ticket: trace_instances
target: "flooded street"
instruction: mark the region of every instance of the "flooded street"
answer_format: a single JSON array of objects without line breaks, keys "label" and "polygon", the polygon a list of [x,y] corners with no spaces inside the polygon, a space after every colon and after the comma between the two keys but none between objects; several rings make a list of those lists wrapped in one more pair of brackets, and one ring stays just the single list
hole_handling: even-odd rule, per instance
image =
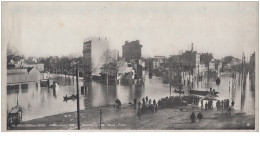
[{"label": "flooded street", "polygon": [[[8,111],[17,104],[17,98],[18,100],[18,104],[23,107],[23,121],[26,121],[47,116],[76,111],[76,99],[74,102],[73,100],[63,101],[63,96],[68,95],[76,94],[76,77],[73,82],[73,77],[71,76],[57,75],[51,75],[51,78],[60,84],[55,93],[52,88],[42,87],[36,87],[35,83],[29,84],[28,89],[24,89],[18,94],[11,91],[8,92],[7,100],[8,102]],[[117,98],[121,100],[122,104],[127,104],[132,103],[135,97],[139,100],[142,98],[147,96],[151,99],[159,99],[170,95],[170,89],[169,84],[163,84],[161,77],[154,77],[150,80],[146,74],[145,86],[137,85],[109,85],[98,83],[94,81],[87,85],[87,92],[83,94],[80,93],[80,109],[82,110],[101,106],[112,105],[115,103],[115,99]],[[241,91],[238,75],[236,79],[230,77],[230,74],[224,73],[221,76],[221,81],[220,85],[216,85],[215,81],[209,82],[203,81],[198,83],[194,81],[193,89],[205,90],[209,90],[210,87],[220,92],[217,98],[221,100],[226,99],[235,100],[235,109],[240,111],[242,102],[243,110],[248,114],[254,114],[254,108],[255,92],[250,90],[250,81],[248,75],[246,79],[245,90]],[[79,87],[83,86],[83,79],[79,79]],[[186,84],[184,87],[186,96],[188,94],[187,90],[188,88]],[[173,92],[174,88],[173,86],[171,95],[180,95]],[[241,103],[241,93],[243,93],[242,99]],[[215,107],[215,102],[213,106]]]}]

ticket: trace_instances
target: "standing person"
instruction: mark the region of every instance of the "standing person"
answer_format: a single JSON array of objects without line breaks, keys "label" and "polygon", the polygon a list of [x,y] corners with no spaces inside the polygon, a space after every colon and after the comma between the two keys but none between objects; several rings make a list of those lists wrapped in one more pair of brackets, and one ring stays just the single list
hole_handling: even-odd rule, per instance
[{"label": "standing person", "polygon": [[145,98],[142,99],[143,105],[145,105]]},{"label": "standing person", "polygon": [[197,115],[197,117],[199,120],[200,123],[201,121],[201,120],[203,117],[202,113],[200,111]]},{"label": "standing person", "polygon": [[223,99],[221,102],[221,107],[223,111],[224,102]]},{"label": "standing person", "polygon": [[231,103],[232,107],[234,107],[234,103],[235,104],[233,100]]},{"label": "standing person", "polygon": [[154,98],[153,103],[154,107],[156,104],[156,100]]},{"label": "standing person", "polygon": [[191,121],[191,123],[195,123],[196,117],[194,112],[193,111],[190,117]]},{"label": "standing person", "polygon": [[146,96],[146,102],[148,102],[148,96]]},{"label": "standing person", "polygon": [[137,100],[138,99],[134,98],[134,109],[136,109]]},{"label": "standing person", "polygon": [[151,105],[152,101],[150,98],[149,103],[149,107]]},{"label": "standing person", "polygon": [[138,110],[140,110],[141,104],[140,100],[138,103]]},{"label": "standing person", "polygon": [[203,100],[201,100],[201,109],[203,109]]},{"label": "standing person", "polygon": [[217,110],[219,110],[220,105],[220,101],[219,99],[216,103]]},{"label": "standing person", "polygon": [[205,106],[205,111],[207,111],[208,107],[208,103],[206,101]]},{"label": "standing person", "polygon": [[229,102],[230,102],[228,98],[227,100],[227,109],[229,106]]},{"label": "standing person", "polygon": [[213,101],[211,100],[210,99],[211,103],[211,109],[213,109]]},{"label": "standing person", "polygon": [[118,98],[117,100],[118,105],[118,109],[121,108],[121,102]]},{"label": "standing person", "polygon": [[159,111],[158,110],[158,106],[159,105],[155,104],[155,112]]}]

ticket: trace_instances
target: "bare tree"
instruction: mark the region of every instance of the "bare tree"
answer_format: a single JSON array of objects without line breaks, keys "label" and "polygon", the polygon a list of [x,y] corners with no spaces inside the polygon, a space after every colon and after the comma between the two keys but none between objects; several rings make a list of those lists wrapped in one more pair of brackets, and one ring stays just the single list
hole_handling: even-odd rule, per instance
[{"label": "bare tree", "polygon": [[102,64],[102,68],[106,74],[106,82],[108,85],[108,74],[112,72],[112,71],[115,72],[117,71],[117,66],[116,57],[112,55],[114,54],[108,49],[105,51],[104,52],[102,56],[101,55],[100,61]]}]

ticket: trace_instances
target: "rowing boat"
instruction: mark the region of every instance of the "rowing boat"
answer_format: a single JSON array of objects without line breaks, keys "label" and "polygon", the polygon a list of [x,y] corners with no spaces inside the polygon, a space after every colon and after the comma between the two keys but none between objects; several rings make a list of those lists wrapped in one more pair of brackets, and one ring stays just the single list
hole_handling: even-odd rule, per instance
[{"label": "rowing boat", "polygon": [[75,95],[71,95],[73,96],[65,96],[63,97],[65,101],[68,100],[74,100],[78,97]]},{"label": "rowing boat", "polygon": [[184,91],[182,90],[176,90],[175,88],[174,92],[176,93],[180,93],[184,94]]}]

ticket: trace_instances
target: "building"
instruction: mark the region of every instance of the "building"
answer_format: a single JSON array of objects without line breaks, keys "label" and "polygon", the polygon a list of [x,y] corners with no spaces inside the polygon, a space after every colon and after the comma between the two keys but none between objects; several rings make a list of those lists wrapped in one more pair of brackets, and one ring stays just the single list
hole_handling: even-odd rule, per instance
[{"label": "building", "polygon": [[28,88],[28,86],[30,83],[34,84],[34,83],[39,86],[40,84],[40,82],[44,77],[36,68],[32,67],[28,68],[16,69],[11,69],[7,70],[7,90],[12,90],[19,91],[20,93],[21,89]]},{"label": "building", "polygon": [[167,62],[167,58],[164,56],[155,56],[151,59],[152,61],[152,69],[155,70],[153,69],[158,69],[162,66],[161,65]]},{"label": "building", "polygon": [[119,61],[117,64],[118,68],[117,77],[117,81],[120,83],[132,83],[132,81],[135,77],[135,73],[131,64],[126,63],[128,62]]},{"label": "building", "polygon": [[126,62],[130,62],[132,60],[139,60],[141,57],[141,50],[142,46],[139,41],[140,40],[135,40],[137,41],[133,41],[131,42],[125,41],[125,43],[122,47],[122,56],[125,60]]},{"label": "building", "polygon": [[42,63],[35,63],[31,64],[27,63],[24,63],[23,66],[25,68],[33,67],[37,69],[38,71],[43,72],[44,70],[44,64]]},{"label": "building", "polygon": [[101,68],[103,64],[102,57],[105,51],[109,49],[109,43],[107,39],[97,38],[90,38],[83,41],[83,67],[84,71],[83,73],[84,79],[91,79],[91,77],[96,76],[100,76],[101,70]]},{"label": "building", "polygon": [[215,71],[215,62],[210,62],[209,65],[209,70],[211,71]]},{"label": "building", "polygon": [[240,59],[238,58],[232,58],[231,65],[234,66],[241,64],[240,63]]}]

